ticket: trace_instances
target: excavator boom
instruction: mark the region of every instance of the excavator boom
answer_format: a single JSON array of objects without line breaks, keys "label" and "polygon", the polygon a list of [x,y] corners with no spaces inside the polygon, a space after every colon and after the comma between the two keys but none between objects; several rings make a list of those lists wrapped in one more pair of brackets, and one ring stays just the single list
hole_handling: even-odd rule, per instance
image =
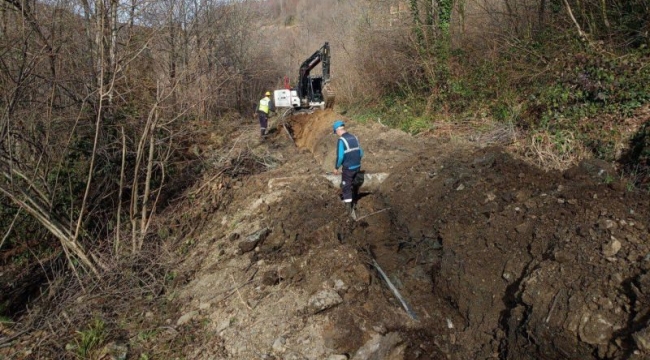
[{"label": "excavator boom", "polygon": [[[300,66],[298,82],[295,90],[276,90],[274,96],[276,103],[276,107],[285,107],[290,106],[294,108],[301,109],[321,108],[321,109],[333,107],[335,97],[334,92],[330,84],[330,70],[331,56],[329,43],[325,42],[323,46],[306,59]],[[318,76],[311,75],[311,71],[320,63],[322,66],[322,75]]]},{"label": "excavator boom", "polygon": [[329,43],[325,41],[325,44],[302,63],[299,72],[299,83],[297,91],[300,97],[304,98],[309,96],[310,84],[311,79],[310,74],[311,70],[319,64],[322,63],[322,75],[321,79],[322,85],[328,84],[330,80],[330,50]]}]

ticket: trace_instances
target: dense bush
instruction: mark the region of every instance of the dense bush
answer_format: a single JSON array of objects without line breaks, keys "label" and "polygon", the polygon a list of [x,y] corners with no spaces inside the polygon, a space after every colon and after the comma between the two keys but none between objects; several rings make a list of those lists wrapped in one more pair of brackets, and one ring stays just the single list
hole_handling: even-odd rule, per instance
[{"label": "dense bush", "polygon": [[[412,132],[435,128],[437,123],[487,119],[515,125],[529,135],[533,144],[535,134],[546,133],[545,139],[571,139],[570,143],[591,151],[592,155],[607,160],[614,160],[625,141],[622,120],[633,116],[639,108],[650,101],[650,58],[647,22],[643,14],[647,14],[648,6],[645,1],[579,2],[550,1],[546,7],[488,7],[472,10],[485,16],[472,18],[479,25],[454,23],[442,12],[432,18],[429,1],[409,1],[411,17],[406,20],[411,36],[406,48],[393,46],[386,40],[381,52],[383,58],[392,55],[402,60],[399,65],[383,61],[381,80],[372,88],[378,97],[362,106],[350,106],[361,118],[381,118],[383,123]],[[464,22],[465,3],[455,3],[453,10],[457,22]],[[475,27],[475,32],[464,32],[465,27]],[[370,71],[368,77],[378,72]]]}]

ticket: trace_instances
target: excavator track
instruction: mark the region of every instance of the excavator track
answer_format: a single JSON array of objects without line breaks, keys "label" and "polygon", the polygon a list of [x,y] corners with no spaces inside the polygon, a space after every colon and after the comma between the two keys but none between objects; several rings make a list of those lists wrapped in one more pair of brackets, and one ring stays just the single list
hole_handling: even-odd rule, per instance
[{"label": "excavator track", "polygon": [[325,103],[325,104],[324,108],[329,109],[333,108],[335,101],[335,92],[333,88],[330,84],[325,84],[322,91]]}]

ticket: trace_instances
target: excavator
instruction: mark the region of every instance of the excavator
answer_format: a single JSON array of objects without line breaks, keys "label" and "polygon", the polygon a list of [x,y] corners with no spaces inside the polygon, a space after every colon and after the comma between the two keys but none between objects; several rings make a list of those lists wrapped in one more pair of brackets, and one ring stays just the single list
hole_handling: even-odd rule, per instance
[{"label": "excavator", "polygon": [[[277,108],[286,108],[296,110],[306,110],[332,108],[334,104],[335,94],[330,84],[330,65],[331,59],[329,42],[325,42],[323,46],[306,59],[300,66],[297,87],[278,90],[274,90],[274,103]],[[322,64],[322,75],[310,75],[311,70],[319,64]]]}]

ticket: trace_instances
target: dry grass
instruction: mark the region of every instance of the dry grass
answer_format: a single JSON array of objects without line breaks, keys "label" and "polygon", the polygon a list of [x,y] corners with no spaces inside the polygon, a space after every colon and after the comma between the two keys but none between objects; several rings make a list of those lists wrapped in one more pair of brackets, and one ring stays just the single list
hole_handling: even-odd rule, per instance
[{"label": "dry grass", "polygon": [[[43,293],[12,328],[12,332],[21,335],[0,344],[0,358],[59,359],[97,358],[106,351],[108,344],[117,340],[126,341],[129,333],[133,332],[137,334],[140,328],[154,328],[165,325],[163,316],[146,318],[147,309],[161,308],[172,285],[172,257],[167,257],[167,263],[157,250],[149,249],[138,256],[109,264],[109,270],[103,273],[100,281],[90,276],[82,278],[81,282],[69,274],[59,273],[51,281],[48,291]],[[129,326],[140,326],[130,330]]]},{"label": "dry grass", "polygon": [[527,162],[535,165],[544,170],[558,170],[563,171],[585,159],[591,157],[590,151],[584,147],[584,145],[576,139],[574,133],[569,131],[565,131],[558,134],[551,134],[547,132],[542,131],[532,134],[527,134],[524,141],[513,143],[510,147],[510,151]]},{"label": "dry grass", "polygon": [[565,131],[554,134],[542,131],[531,133],[524,133],[513,125],[496,122],[487,118],[485,119],[470,119],[462,121],[448,122],[437,122],[429,129],[417,135],[420,136],[430,136],[472,142],[481,147],[496,145],[506,147],[510,153],[519,158],[544,170],[558,170],[562,171],[578,163],[582,160],[592,156],[590,151],[578,140],[573,132]]},{"label": "dry grass", "polygon": [[496,145],[507,146],[517,142],[522,137],[518,129],[512,124],[506,124],[494,121],[492,119],[484,118],[482,119],[468,119],[454,122],[446,121],[435,122],[431,128],[418,134],[417,136],[431,136],[443,138],[456,139],[472,142],[480,146],[485,146]]}]

